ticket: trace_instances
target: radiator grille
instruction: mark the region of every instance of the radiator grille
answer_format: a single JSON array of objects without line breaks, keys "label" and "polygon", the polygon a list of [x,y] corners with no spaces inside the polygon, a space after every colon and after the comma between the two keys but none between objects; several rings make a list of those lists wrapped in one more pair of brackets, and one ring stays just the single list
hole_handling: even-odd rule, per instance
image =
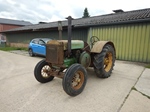
[{"label": "radiator grille", "polygon": [[58,65],[62,65],[63,63],[63,58],[64,54],[63,49],[63,45],[52,45],[48,44],[46,47],[46,61],[53,64]]}]

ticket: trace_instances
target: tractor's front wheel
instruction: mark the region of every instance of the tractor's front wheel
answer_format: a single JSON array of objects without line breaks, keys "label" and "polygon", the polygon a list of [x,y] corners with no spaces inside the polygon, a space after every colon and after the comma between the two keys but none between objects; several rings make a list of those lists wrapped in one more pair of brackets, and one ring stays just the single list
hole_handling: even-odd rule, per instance
[{"label": "tractor's front wheel", "polygon": [[75,96],[81,93],[83,90],[86,84],[87,80],[87,73],[85,68],[80,64],[74,64],[70,66],[67,70],[63,78],[63,83],[62,81],[63,88],[66,93],[71,96]]},{"label": "tractor's front wheel", "polygon": [[95,55],[94,58],[93,65],[94,63],[94,69],[96,73],[97,76],[101,78],[108,78],[110,76],[113,69],[114,64],[115,60],[115,52],[114,48],[110,45],[106,44],[103,48],[101,52],[101,53]]},{"label": "tractor's front wheel", "polygon": [[37,62],[37,65],[35,67],[34,71],[34,75],[37,81],[42,82],[40,83],[45,83],[53,80],[54,76],[51,76],[50,73],[52,70],[48,63],[44,60],[46,59],[41,60],[38,64]]}]

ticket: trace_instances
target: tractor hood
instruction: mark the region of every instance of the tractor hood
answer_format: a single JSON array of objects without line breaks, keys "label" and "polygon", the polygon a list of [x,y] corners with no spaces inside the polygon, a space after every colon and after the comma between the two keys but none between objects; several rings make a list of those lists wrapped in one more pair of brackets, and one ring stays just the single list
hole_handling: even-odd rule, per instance
[{"label": "tractor hood", "polygon": [[[51,40],[46,44],[49,45],[47,44],[55,45],[59,45],[63,44],[64,46],[64,50],[67,50],[68,46],[67,48],[68,44],[68,40]],[[71,49],[80,49],[84,48],[84,42],[81,40],[72,40],[71,43]]]}]

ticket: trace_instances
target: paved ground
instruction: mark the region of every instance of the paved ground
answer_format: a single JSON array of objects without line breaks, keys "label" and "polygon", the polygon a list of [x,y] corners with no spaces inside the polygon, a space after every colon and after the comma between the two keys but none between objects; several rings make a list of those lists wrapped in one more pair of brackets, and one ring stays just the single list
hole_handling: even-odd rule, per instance
[{"label": "paved ground", "polygon": [[[24,54],[20,55],[12,53],[0,51],[0,110],[3,112],[58,112],[62,111],[65,112],[101,112],[132,112],[136,111],[141,112],[150,112],[150,101],[147,96],[150,96],[150,85],[145,86],[143,83],[149,84],[150,80],[149,73],[150,73],[149,69],[146,69],[140,64],[123,61],[116,61],[115,65],[114,70],[111,77],[106,79],[100,79],[95,76],[92,68],[88,68],[88,81],[86,86],[83,92],[79,95],[75,97],[71,97],[66,94],[63,90],[62,85],[62,79],[56,78],[51,82],[45,84],[41,84],[36,81],[34,77],[33,72],[35,66],[43,57],[30,57],[26,54],[25,56]],[[133,89],[134,85],[137,90]],[[145,97],[143,94],[147,95]],[[142,89],[144,85],[144,89]]]}]

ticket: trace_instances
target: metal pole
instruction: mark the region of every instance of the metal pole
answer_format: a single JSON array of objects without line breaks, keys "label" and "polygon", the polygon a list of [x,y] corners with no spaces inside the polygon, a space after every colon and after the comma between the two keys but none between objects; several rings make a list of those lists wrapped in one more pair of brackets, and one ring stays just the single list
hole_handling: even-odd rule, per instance
[{"label": "metal pole", "polygon": [[74,19],[70,16],[66,19],[68,19],[68,53],[70,56],[71,52],[71,45],[72,31],[72,19]]}]

